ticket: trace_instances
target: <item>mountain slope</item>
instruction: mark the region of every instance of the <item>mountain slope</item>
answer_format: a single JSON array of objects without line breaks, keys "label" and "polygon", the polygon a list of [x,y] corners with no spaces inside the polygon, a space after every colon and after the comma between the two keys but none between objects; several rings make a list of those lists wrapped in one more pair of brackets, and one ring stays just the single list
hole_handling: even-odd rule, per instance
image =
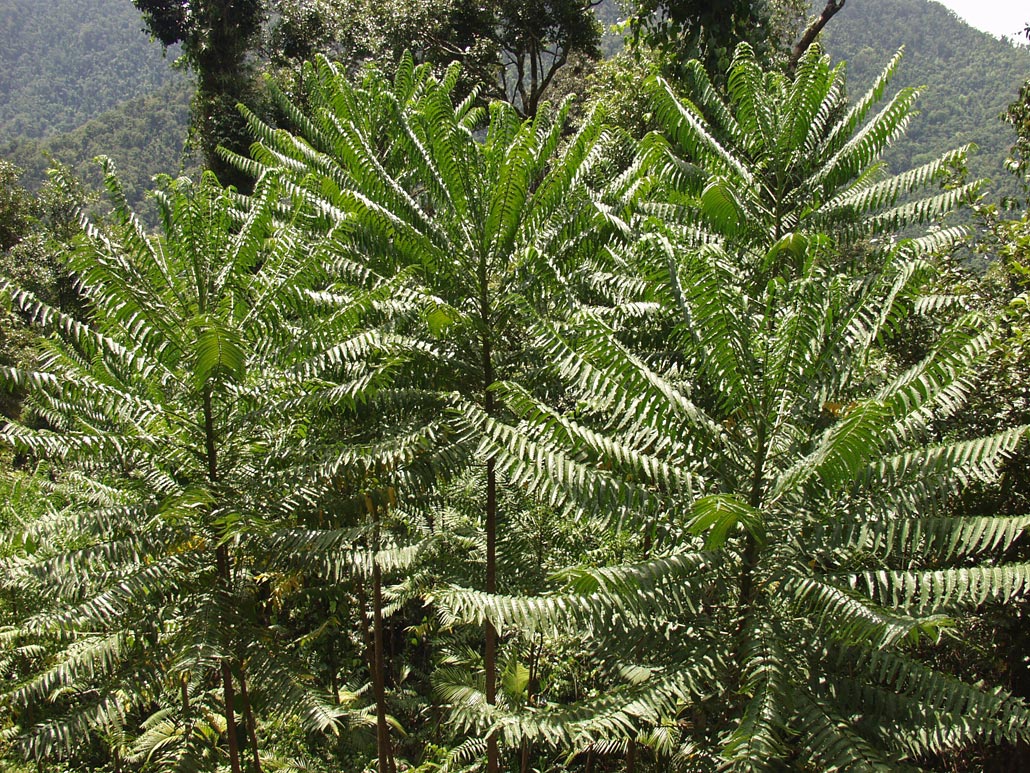
[{"label": "mountain slope", "polygon": [[969,164],[972,176],[992,178],[996,194],[1018,195],[1017,182],[1004,170],[1004,161],[1015,139],[1014,131],[999,118],[1016,96],[1022,83],[1030,74],[1030,50],[972,28],[939,3],[928,0],[852,0],[834,18],[824,32],[823,44],[834,59],[847,59],[850,90],[855,97],[863,92],[898,48],[905,47],[905,56],[891,87],[925,86],[919,104],[922,113],[912,122],[906,137],[891,150],[886,159],[897,170],[920,164],[954,147],[973,141],[980,149]]},{"label": "mountain slope", "polygon": [[130,98],[149,95],[171,82],[184,82],[187,76],[169,67],[175,51],[165,57],[161,45],[146,36],[139,13],[129,0],[0,0],[0,141],[21,138],[39,138],[70,131]]},{"label": "mountain slope", "polygon": [[[183,147],[188,133],[190,90],[188,83],[170,83],[153,94],[128,100],[117,107],[94,118],[72,131],[41,139],[19,139],[0,144],[0,155],[23,170],[22,186],[34,191],[45,179],[52,160],[65,164],[93,190],[102,183],[99,168],[92,160],[97,155],[108,155],[115,163],[127,197],[134,206],[141,207],[145,193],[152,188],[151,178],[158,174],[177,175],[183,167]],[[196,159],[187,160],[185,171],[194,175],[197,170]]]}]

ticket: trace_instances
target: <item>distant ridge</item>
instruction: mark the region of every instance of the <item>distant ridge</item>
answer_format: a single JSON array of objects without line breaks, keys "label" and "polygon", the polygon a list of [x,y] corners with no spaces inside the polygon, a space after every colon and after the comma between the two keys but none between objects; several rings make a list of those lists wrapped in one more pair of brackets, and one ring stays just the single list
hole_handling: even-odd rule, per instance
[{"label": "distant ridge", "polygon": [[918,165],[950,149],[973,141],[980,149],[970,162],[971,176],[992,178],[994,195],[1019,195],[1018,182],[1003,168],[1005,159],[1015,139],[1014,131],[999,118],[1016,97],[1023,81],[1030,76],[1030,50],[971,27],[942,4],[928,0],[850,0],[825,29],[822,42],[833,58],[848,60],[848,81],[853,98],[863,93],[893,54],[904,44],[906,54],[891,87],[925,86],[918,104],[922,113],[911,123],[906,137],[887,153],[887,160],[897,171]]},{"label": "distant ridge", "polygon": [[173,82],[186,82],[186,76],[170,66],[176,52],[164,56],[161,45],[145,35],[140,14],[129,0],[0,0],[0,142],[17,138],[37,139],[74,129],[131,98],[146,96]]},{"label": "distant ridge", "polygon": [[191,89],[186,82],[168,84],[153,94],[128,100],[114,109],[101,114],[72,131],[41,139],[20,139],[0,143],[0,155],[23,170],[22,186],[35,191],[44,181],[52,160],[65,164],[92,189],[100,188],[101,177],[98,165],[92,162],[95,156],[106,155],[114,161],[128,200],[136,207],[143,207],[144,194],[152,188],[151,177],[160,174],[177,175],[183,170],[194,175],[199,167],[195,159],[183,159],[183,149],[188,132]]}]

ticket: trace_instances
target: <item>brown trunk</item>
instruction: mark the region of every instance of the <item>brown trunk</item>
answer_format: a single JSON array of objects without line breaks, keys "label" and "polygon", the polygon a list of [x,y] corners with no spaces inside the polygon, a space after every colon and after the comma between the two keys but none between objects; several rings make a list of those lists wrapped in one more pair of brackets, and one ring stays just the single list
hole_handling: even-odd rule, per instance
[{"label": "brown trunk", "polygon": [[[493,416],[495,409],[494,393],[490,390],[494,380],[492,357],[492,319],[489,292],[487,260],[483,257],[479,263],[480,308],[482,331],[482,352],[484,409],[488,416]],[[497,540],[497,489],[495,460],[492,456],[486,463],[487,482],[485,523],[486,537],[486,592],[493,595],[497,590],[496,544]],[[497,631],[488,620],[485,624],[485,647],[484,660],[486,701],[489,706],[496,706],[496,677]],[[499,773],[499,755],[497,739],[494,733],[487,735],[487,773]]]},{"label": "brown trunk", "polygon": [[789,62],[789,71],[793,72],[800,59],[815,40],[818,35],[835,14],[841,10],[845,5],[846,0],[828,0],[820,16],[806,29],[801,38],[793,47]]},{"label": "brown trunk", "polygon": [[188,686],[188,678],[185,673],[181,677],[181,691],[182,711],[185,717],[190,715],[190,704]]},{"label": "brown trunk", "polygon": [[593,773],[594,761],[595,756],[593,747],[590,747],[587,751],[586,757],[585,768],[585,773]]},{"label": "brown trunk", "polygon": [[228,658],[223,658],[221,664],[221,671],[225,709],[226,729],[230,762],[231,773],[242,773],[240,762],[235,714],[235,697],[230,664]]},{"label": "brown trunk", "polygon": [[[230,660],[224,655],[221,661],[221,674],[223,691],[227,738],[231,773],[242,773],[239,756],[238,742],[235,719],[235,699]],[[211,387],[206,385],[203,391],[203,409],[205,429],[205,446],[207,459],[209,480],[213,488],[218,480],[217,450]],[[222,592],[228,597],[231,590],[231,577],[230,558],[228,548],[221,540],[222,535],[217,535],[218,541],[215,551],[217,573]]]},{"label": "brown trunk", "polygon": [[245,669],[241,662],[239,679],[240,685],[240,693],[247,730],[248,736],[248,741],[252,751],[252,767],[253,773],[262,773],[262,769],[259,755],[256,731],[256,725],[245,677]]},{"label": "brown trunk", "polygon": [[626,773],[635,773],[635,765],[636,745],[634,740],[630,739],[627,744],[626,765]]},{"label": "brown trunk", "polygon": [[[492,594],[497,591],[496,571],[496,484],[495,461],[492,457],[487,463],[487,500],[486,527],[487,545],[486,592]],[[496,669],[497,631],[488,620],[485,625],[485,662],[486,700],[490,706],[496,705]],[[488,773],[499,773],[499,755],[496,735],[491,733],[487,739]]]},{"label": "brown trunk", "polygon": [[378,773],[394,773],[385,698],[385,665],[383,639],[382,596],[382,575],[376,556],[379,546],[379,527],[377,509],[373,503],[372,514],[374,521],[372,569],[373,589],[373,629],[374,654],[373,688],[376,705]]}]

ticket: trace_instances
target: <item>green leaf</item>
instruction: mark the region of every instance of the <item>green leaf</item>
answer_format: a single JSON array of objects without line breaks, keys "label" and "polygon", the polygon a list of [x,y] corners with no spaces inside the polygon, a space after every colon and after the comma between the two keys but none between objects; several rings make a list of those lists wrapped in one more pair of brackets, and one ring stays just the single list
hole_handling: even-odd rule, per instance
[{"label": "green leaf", "polygon": [[724,545],[735,529],[739,526],[761,543],[765,538],[765,532],[760,513],[735,495],[710,495],[697,500],[692,507],[692,517],[688,526],[690,533],[696,536],[705,534],[705,550],[717,550]]}]

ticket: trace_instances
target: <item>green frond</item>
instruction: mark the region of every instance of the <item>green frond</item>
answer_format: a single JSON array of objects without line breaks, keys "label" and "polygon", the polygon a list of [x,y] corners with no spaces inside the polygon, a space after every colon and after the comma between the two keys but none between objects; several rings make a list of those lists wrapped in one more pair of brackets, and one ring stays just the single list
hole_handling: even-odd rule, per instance
[{"label": "green frond", "polygon": [[904,51],[903,46],[894,55],[862,97],[855,101],[834,127],[825,141],[824,146],[829,153],[836,153],[840,147],[850,139],[858,128],[865,120],[869,112],[883,97],[889,84],[900,65]]},{"label": "green frond", "polygon": [[783,590],[793,607],[829,636],[844,643],[870,642],[877,647],[890,647],[914,633],[921,633],[928,625],[937,625],[941,622],[936,619],[928,620],[896,612],[875,603],[846,587],[842,587],[811,577],[796,577],[785,581]]},{"label": "green frond", "polygon": [[744,165],[711,134],[693,106],[680,100],[666,81],[660,78],[650,82],[650,91],[656,103],[658,118],[675,141],[696,162],[711,160],[736,174],[747,185],[753,184],[753,175]]},{"label": "green frond", "polygon": [[703,572],[712,570],[711,562],[705,555],[697,553],[679,553],[624,567],[584,568],[565,571],[553,578],[570,584],[574,592],[540,596],[504,596],[456,587],[443,589],[433,594],[445,626],[460,622],[480,625],[489,620],[498,630],[513,628],[533,632],[563,631],[575,626],[603,626],[614,618],[630,618],[643,616],[660,609],[665,613],[674,608],[695,615],[698,609],[691,597],[691,577],[700,579]]},{"label": "green frond", "polygon": [[899,91],[891,100],[866,126],[850,137],[847,141],[819,170],[813,177],[813,182],[820,185],[827,194],[831,194],[879,157],[886,148],[904,132],[911,118],[913,105],[918,97],[917,89],[907,88]]},{"label": "green frond", "polygon": [[874,747],[871,742],[853,729],[850,719],[840,715],[834,707],[826,702],[801,693],[796,701],[797,729],[812,760],[818,760],[821,769],[828,771],[852,771],[864,773],[886,773],[898,770],[897,760],[890,758]]},{"label": "green frond", "polygon": [[789,676],[786,672],[786,659],[772,631],[763,623],[751,628],[751,635],[742,656],[742,685],[747,700],[742,718],[723,745],[722,756],[732,764],[733,770],[773,770],[786,753],[784,739],[792,706]]},{"label": "green frond", "polygon": [[996,566],[969,567],[923,571],[882,570],[858,573],[849,579],[872,597],[893,607],[910,609],[918,614],[945,613],[982,604],[988,600],[1006,601],[1025,593],[1030,581],[1030,564],[1004,564]]}]

